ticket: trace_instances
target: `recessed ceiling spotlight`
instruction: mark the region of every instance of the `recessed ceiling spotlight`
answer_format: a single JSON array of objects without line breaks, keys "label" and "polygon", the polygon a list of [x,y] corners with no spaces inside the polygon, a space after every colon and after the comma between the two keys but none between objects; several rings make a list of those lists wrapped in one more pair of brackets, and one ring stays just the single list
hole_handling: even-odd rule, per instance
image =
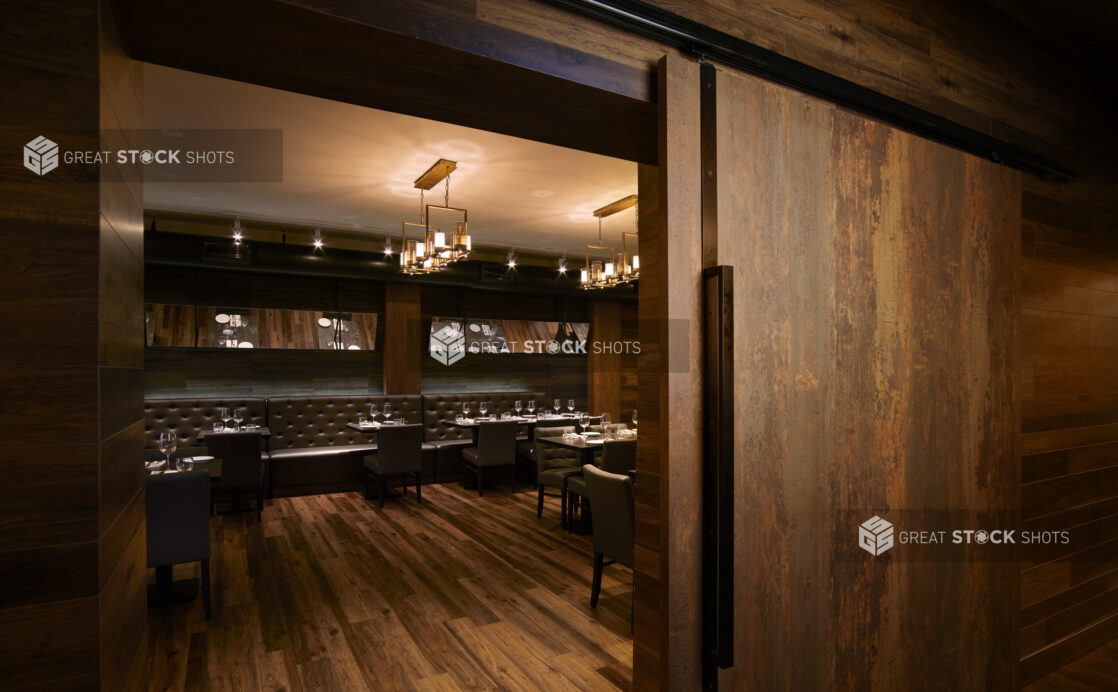
[{"label": "recessed ceiling spotlight", "polygon": [[565,255],[559,259],[558,264],[558,270],[559,274],[565,275],[568,269],[567,264],[566,256]]},{"label": "recessed ceiling spotlight", "polygon": [[383,254],[390,257],[393,255],[393,250],[391,242],[391,237],[386,235],[384,243],[384,247]]},{"label": "recessed ceiling spotlight", "polygon": [[507,265],[510,269],[515,268],[517,264],[517,260],[515,252],[511,249],[510,249],[507,256]]},{"label": "recessed ceiling spotlight", "polygon": [[242,241],[243,235],[240,218],[238,215],[234,220],[232,231],[232,237],[235,245],[240,245]]},{"label": "recessed ceiling spotlight", "polygon": [[550,190],[542,189],[530,191],[530,196],[537,198],[547,198],[553,196],[554,192]]},{"label": "recessed ceiling spotlight", "polygon": [[324,241],[321,229],[319,228],[315,228],[314,233],[313,244],[316,249],[321,249],[324,245]]}]

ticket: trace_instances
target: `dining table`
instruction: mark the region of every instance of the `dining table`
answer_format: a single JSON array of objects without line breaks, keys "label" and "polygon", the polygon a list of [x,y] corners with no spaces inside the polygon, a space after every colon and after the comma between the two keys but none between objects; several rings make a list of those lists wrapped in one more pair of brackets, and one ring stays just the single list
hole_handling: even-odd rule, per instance
[{"label": "dining table", "polygon": [[203,441],[208,436],[225,434],[230,433],[257,433],[263,438],[271,438],[271,432],[269,428],[262,426],[242,426],[239,430],[229,429],[220,430],[220,431],[209,428],[200,429],[195,438],[199,441]]}]

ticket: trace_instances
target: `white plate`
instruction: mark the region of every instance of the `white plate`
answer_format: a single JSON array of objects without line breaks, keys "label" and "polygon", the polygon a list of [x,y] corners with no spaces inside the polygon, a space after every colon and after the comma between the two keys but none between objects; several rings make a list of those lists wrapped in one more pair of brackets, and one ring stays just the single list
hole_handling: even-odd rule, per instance
[{"label": "white plate", "polygon": [[332,321],[328,318],[322,317],[317,320],[319,326],[324,328],[328,328],[332,326]]},{"label": "white plate", "polygon": [[238,344],[238,348],[253,348],[254,346],[251,342],[245,341],[240,341]]},{"label": "white plate", "polygon": [[218,313],[214,318],[216,323],[223,324],[227,324],[230,320],[230,315],[223,313]]},{"label": "white plate", "polygon": [[597,436],[601,434],[600,432],[589,431],[589,432],[582,433],[582,435],[587,436]]},{"label": "white plate", "polygon": [[478,332],[482,331],[481,326],[475,323],[470,323],[469,326],[470,331],[474,332]]},{"label": "white plate", "polygon": [[215,458],[212,456],[192,456],[193,463],[198,464],[202,464],[211,462]]},{"label": "white plate", "polygon": [[348,348],[348,350],[361,350],[359,346],[357,345],[350,345]]}]

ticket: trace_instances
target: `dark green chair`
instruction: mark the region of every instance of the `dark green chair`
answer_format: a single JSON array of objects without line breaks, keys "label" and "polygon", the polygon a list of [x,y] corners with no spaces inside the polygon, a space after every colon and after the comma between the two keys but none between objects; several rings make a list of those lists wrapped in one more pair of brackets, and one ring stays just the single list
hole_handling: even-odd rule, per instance
[{"label": "dark green chair", "polygon": [[590,604],[593,609],[598,603],[604,566],[616,563],[632,568],[634,560],[634,536],[635,526],[633,484],[629,475],[610,473],[587,464],[583,469],[583,478],[586,484],[586,491],[595,515],[593,532],[594,554],[594,568]]},{"label": "dark green chair", "polygon": [[[545,496],[561,498],[561,525],[565,526],[567,511],[566,478],[580,473],[577,454],[565,448],[538,442],[539,438],[556,436],[575,431],[572,426],[551,426],[537,426],[534,432],[532,453],[535,460],[538,494],[537,518],[541,519]],[[559,488],[559,495],[544,492],[547,487]]]},{"label": "dark green chair", "polygon": [[483,495],[483,472],[487,468],[509,467],[511,480],[515,487],[515,476],[514,471],[516,456],[516,440],[518,425],[516,421],[494,421],[480,423],[478,427],[478,446],[462,449],[463,470],[474,473],[477,478],[477,487],[479,496]]},{"label": "dark green chair", "polygon": [[[636,466],[636,440],[616,440],[603,442],[601,451],[595,453],[596,458],[595,463],[607,472],[617,474],[626,474]],[[566,508],[568,513],[565,523],[569,531],[573,529],[573,523],[576,506],[581,504],[581,499],[586,497],[586,484],[581,475],[573,475],[567,479],[567,501]],[[625,424],[610,425],[610,433],[626,428]],[[601,426],[591,426],[598,428],[601,433]]]}]

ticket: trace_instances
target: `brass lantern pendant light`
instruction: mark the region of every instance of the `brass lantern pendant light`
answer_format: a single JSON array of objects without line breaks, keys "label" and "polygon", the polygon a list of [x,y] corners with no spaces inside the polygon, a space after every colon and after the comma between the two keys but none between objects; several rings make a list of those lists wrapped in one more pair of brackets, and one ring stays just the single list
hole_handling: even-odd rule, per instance
[{"label": "brass lantern pendant light", "polygon": [[[449,206],[450,175],[456,168],[456,162],[441,158],[415,180],[414,187],[420,190],[420,219],[419,223],[403,222],[404,247],[401,257],[401,272],[411,274],[427,273],[441,270],[451,263],[467,258],[472,250],[472,241],[468,231],[468,210]],[[449,239],[438,225],[431,225],[430,214],[432,208],[461,213],[461,221],[455,221]],[[443,205],[426,204],[424,194],[442,181],[445,186]],[[422,239],[407,239],[408,226],[422,227]]]},{"label": "brass lantern pendant light", "polygon": [[[626,240],[627,236],[637,239],[637,232],[622,232],[622,251],[619,257],[613,247],[604,245],[602,239],[602,222],[604,218],[636,206],[638,201],[638,195],[629,195],[594,211],[594,215],[598,218],[599,232],[598,244],[586,244],[585,249],[585,267],[581,270],[579,287],[586,290],[599,289],[635,281],[639,274],[639,257],[635,252],[630,255]],[[604,258],[591,260],[590,250],[609,251],[608,261]]]}]

